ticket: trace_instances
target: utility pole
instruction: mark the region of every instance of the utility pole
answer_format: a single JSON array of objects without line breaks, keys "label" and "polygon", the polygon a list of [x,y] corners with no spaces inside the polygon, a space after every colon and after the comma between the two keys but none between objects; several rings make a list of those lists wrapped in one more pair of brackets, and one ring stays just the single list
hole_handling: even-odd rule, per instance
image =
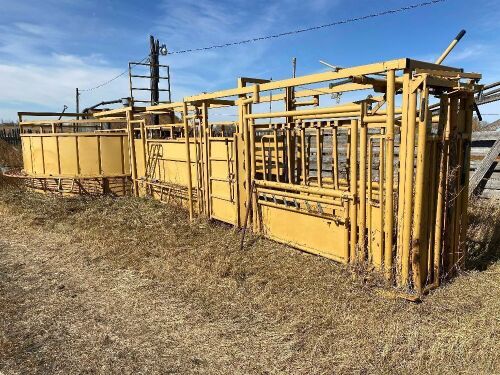
[{"label": "utility pole", "polygon": [[[78,115],[79,111],[79,106],[80,108],[79,101],[79,97],[80,95],[79,90],[80,89],[76,88],[76,112]],[[77,121],[79,118],[79,116],[77,116]]]},{"label": "utility pole", "polygon": [[[160,51],[159,40],[154,38],[151,34],[150,39],[150,85],[151,101],[151,105],[155,105],[159,104],[159,57]],[[153,115],[152,118],[153,124],[158,125],[159,123],[159,115]]]}]

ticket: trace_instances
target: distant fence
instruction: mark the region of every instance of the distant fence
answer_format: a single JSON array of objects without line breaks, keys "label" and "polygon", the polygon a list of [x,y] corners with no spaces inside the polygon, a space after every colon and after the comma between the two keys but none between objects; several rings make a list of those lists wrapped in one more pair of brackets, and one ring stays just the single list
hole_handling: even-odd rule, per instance
[{"label": "distant fence", "polygon": [[17,128],[12,128],[8,129],[0,129],[0,138],[10,144],[15,145],[20,145],[20,130]]},{"label": "distant fence", "polygon": [[486,198],[500,198],[500,169],[499,154],[498,150],[500,146],[500,131],[480,131],[472,133],[471,156],[471,164],[470,168],[471,178],[471,193]]}]

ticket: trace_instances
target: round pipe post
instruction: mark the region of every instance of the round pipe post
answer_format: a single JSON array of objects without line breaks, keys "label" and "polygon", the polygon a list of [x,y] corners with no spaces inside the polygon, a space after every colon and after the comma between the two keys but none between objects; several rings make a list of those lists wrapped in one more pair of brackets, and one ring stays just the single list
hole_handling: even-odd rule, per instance
[{"label": "round pipe post", "polygon": [[358,148],[357,144],[358,132],[358,120],[356,119],[351,120],[350,139],[350,193],[353,199],[350,203],[350,262],[353,263],[356,259],[357,237],[357,202],[358,198],[357,189],[357,152]]},{"label": "round pipe post", "polygon": [[[276,171],[276,181],[279,182],[280,180],[279,157],[279,153],[278,134],[277,129],[274,129],[273,131],[275,155]],[[271,165],[272,167],[272,162]]]},{"label": "round pipe post", "polygon": [[[252,206],[253,216],[252,214],[253,222],[253,232],[258,233],[260,229],[259,226],[258,214],[257,199],[256,191],[252,191],[252,186],[255,186],[256,174],[256,149],[255,130],[253,124],[253,120],[249,120],[248,126],[250,134],[250,153],[251,165],[250,169],[251,177],[251,183],[249,189],[249,199],[252,199]],[[263,164],[263,172],[265,173],[264,167],[264,163]],[[264,162],[264,154],[263,150],[263,162]]]},{"label": "round pipe post", "polygon": [[420,108],[421,118],[418,123],[417,159],[416,164],[415,195],[413,225],[413,236],[411,256],[413,284],[419,294],[421,294],[423,281],[422,279],[421,254],[422,249],[425,249],[425,240],[422,235],[423,229],[422,219],[423,219],[425,212],[423,198],[426,156],[427,130],[428,111],[427,107],[428,87],[421,92],[422,98],[422,104]]},{"label": "round pipe post", "polygon": [[199,129],[196,123],[196,115],[193,118],[193,133],[195,150],[194,161],[195,159],[196,179],[196,190],[198,213],[202,214],[203,211],[202,206],[203,202],[202,191],[202,175],[200,165],[200,153],[199,146],[201,149],[201,138],[199,133]]},{"label": "round pipe post", "polygon": [[432,280],[433,271],[434,247],[434,232],[435,228],[434,224],[436,220],[436,204],[437,184],[438,180],[437,175],[437,140],[433,139],[428,141],[430,146],[428,168],[428,174],[430,195],[427,200],[427,216],[424,222],[427,226],[427,274],[429,279]]},{"label": "round pipe post", "polygon": [[366,123],[360,122],[360,150],[359,152],[360,156],[359,167],[360,171],[359,191],[359,243],[358,260],[362,262],[365,258],[366,248],[366,206],[367,196],[366,192],[367,180],[366,172],[367,156],[367,132],[368,128]]},{"label": "round pipe post", "polygon": [[384,161],[386,160],[385,155],[385,136],[384,129],[381,129],[379,148],[379,184],[378,188],[379,196],[379,214],[380,230],[377,235],[378,241],[380,248],[380,252],[378,261],[382,267],[384,260],[383,258],[384,254],[384,234],[385,214],[384,209],[385,205],[384,198],[384,189],[385,183],[384,179],[385,171],[385,165]]},{"label": "round pipe post", "polygon": [[253,87],[253,97],[252,95],[253,102],[254,104],[258,104],[260,101],[260,86],[259,84],[255,84]]},{"label": "round pipe post", "polygon": [[242,129],[244,145],[244,158],[245,180],[245,195],[244,199],[246,208],[250,216],[254,214],[249,209],[252,196],[251,185],[252,187],[251,178],[251,153],[250,134],[250,130],[248,125],[249,121],[246,117],[246,115],[249,111],[247,104],[244,104],[243,99],[240,99],[239,104],[239,116],[240,120],[239,122]]},{"label": "round pipe post", "polygon": [[192,221],[194,216],[193,211],[192,188],[191,160],[190,149],[189,137],[188,114],[188,110],[187,103],[183,101],[183,119],[184,131],[186,150],[186,163],[188,196],[189,221]]},{"label": "round pipe post", "polygon": [[456,175],[457,170],[458,152],[458,131],[457,127],[458,117],[458,110],[459,98],[455,95],[450,97],[450,105],[448,113],[448,120],[449,124],[447,125],[449,146],[448,151],[448,167],[446,179],[446,190],[445,197],[455,197],[452,199],[446,199],[445,206],[445,214],[444,253],[445,277],[451,277],[454,272],[454,249],[453,245],[455,237],[455,229],[456,202],[456,198],[458,191],[457,181],[458,179]]},{"label": "round pipe post", "polygon": [[139,126],[140,124],[141,143],[143,150],[143,166],[144,174],[146,174],[147,165],[148,151],[146,142],[146,138],[145,125],[144,121],[140,121]]},{"label": "round pipe post", "polygon": [[396,244],[397,244],[396,258],[397,262],[396,273],[396,285],[403,285],[402,278],[403,241],[403,229],[404,207],[405,202],[404,198],[405,194],[406,168],[406,147],[408,139],[408,117],[410,82],[410,72],[405,72],[403,76],[403,83],[402,112],[400,132],[400,139],[398,161],[399,161],[398,186],[398,195],[397,230],[396,229],[397,236]]},{"label": "round pipe post", "polygon": [[287,175],[288,183],[293,184],[291,183],[294,183],[295,169],[294,171],[295,159],[294,150],[292,146],[292,136],[291,138],[292,127],[289,127],[284,129],[286,137],[287,149]]},{"label": "round pipe post", "polygon": [[443,238],[443,233],[445,209],[444,204],[445,200],[444,197],[446,189],[446,173],[448,161],[447,157],[448,143],[445,129],[448,124],[448,95],[443,95],[441,98],[441,103],[439,113],[438,135],[439,139],[438,147],[439,163],[438,182],[436,208],[436,219],[434,227],[434,279],[434,285],[439,286],[441,279],[441,269]]},{"label": "round pipe post", "polygon": [[[465,243],[467,231],[468,223],[469,188],[470,168],[471,139],[472,127],[472,116],[474,100],[473,94],[469,93],[465,101],[465,111],[464,115],[465,119],[465,138],[469,141],[466,142],[465,161],[463,166],[465,174],[464,183],[462,190],[464,192],[462,198],[462,214],[459,243],[463,246],[462,244]],[[459,262],[461,266],[465,266],[465,258],[466,252],[464,252]]]},{"label": "round pipe post", "polygon": [[416,92],[411,92],[409,98],[407,139],[406,152],[405,174],[404,203],[403,222],[402,229],[403,233],[402,238],[401,280],[402,286],[407,286],[409,279],[409,260],[410,252],[411,230],[412,215],[413,195],[414,160],[415,139],[416,111],[417,96]]},{"label": "round pipe post", "polygon": [[339,188],[338,163],[338,152],[337,131],[337,126],[338,122],[337,121],[335,125],[332,129],[332,172],[334,190]]},{"label": "round pipe post", "polygon": [[322,140],[321,127],[320,123],[317,124],[316,133],[316,156],[317,178],[317,183],[320,188],[323,186],[322,179]]},{"label": "round pipe post", "polygon": [[307,185],[307,170],[308,164],[307,166],[306,151],[306,131],[304,125],[301,125],[300,131],[301,145],[301,165],[302,183],[303,185]]},{"label": "round pipe post", "polygon": [[263,174],[263,178],[265,181],[269,179],[270,181],[270,177],[272,173],[272,159],[270,162],[268,166],[268,160],[270,155],[266,155],[268,156],[266,159],[265,146],[265,141],[266,137],[262,136],[261,141],[262,158]]},{"label": "round pipe post", "polygon": [[373,150],[372,150],[374,138],[370,137],[369,136],[368,140],[367,171],[367,191],[366,198],[368,203],[367,208],[367,226],[368,230],[367,241],[367,258],[369,263],[373,263],[372,238],[372,201],[373,197],[372,190],[373,189],[372,184],[373,176],[372,172],[373,158]]},{"label": "round pipe post", "polygon": [[202,117],[202,127],[201,127],[204,146],[202,156],[203,154],[204,163],[205,185],[204,194],[205,192],[205,206],[206,214],[209,218],[211,215],[211,210],[210,196],[211,192],[209,170],[209,147],[208,130],[209,126],[208,113],[208,106],[206,102],[203,102],[201,111]]},{"label": "round pipe post", "polygon": [[136,156],[133,124],[134,116],[132,110],[126,110],[127,129],[129,144],[129,151],[131,170],[132,184],[133,188],[133,192],[135,196],[139,196],[138,189],[137,173]]},{"label": "round pipe post", "polygon": [[457,35],[455,38],[449,45],[441,55],[436,61],[435,64],[441,64],[444,60],[446,58],[456,45],[462,38],[465,34],[466,32],[465,30],[461,30]]},{"label": "round pipe post", "polygon": [[[387,111],[385,145],[386,149],[385,188],[385,212],[384,231],[385,235],[384,248],[384,272],[386,279],[390,280],[393,274],[392,270],[393,262],[393,239],[394,217],[394,204],[393,200],[394,190],[394,137],[395,115],[395,70],[389,70],[387,73],[387,82],[386,99]],[[382,201],[382,193],[380,190],[380,198]]]},{"label": "round pipe post", "polygon": [[344,232],[344,236],[343,241],[344,239],[343,254],[343,262],[347,264],[348,262],[349,264],[349,235],[350,237],[349,228],[349,202],[346,200],[344,200],[343,204],[344,220],[344,224],[345,228]]}]

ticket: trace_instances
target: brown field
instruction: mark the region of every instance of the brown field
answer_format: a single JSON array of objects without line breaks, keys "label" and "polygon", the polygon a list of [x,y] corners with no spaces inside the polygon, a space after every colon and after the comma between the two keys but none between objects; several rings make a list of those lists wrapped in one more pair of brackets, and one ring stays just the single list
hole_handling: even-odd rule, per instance
[{"label": "brown field", "polygon": [[470,263],[457,279],[430,294],[420,304],[382,297],[377,292],[377,279],[357,270],[259,238],[251,238],[243,252],[239,250],[239,233],[231,228],[202,220],[188,225],[183,211],[151,201],[138,199],[111,199],[59,198],[28,193],[16,188],[7,188],[4,181],[0,197],[0,374],[130,374],[134,373],[219,374],[500,374],[500,205],[479,201],[474,203],[469,234]]}]

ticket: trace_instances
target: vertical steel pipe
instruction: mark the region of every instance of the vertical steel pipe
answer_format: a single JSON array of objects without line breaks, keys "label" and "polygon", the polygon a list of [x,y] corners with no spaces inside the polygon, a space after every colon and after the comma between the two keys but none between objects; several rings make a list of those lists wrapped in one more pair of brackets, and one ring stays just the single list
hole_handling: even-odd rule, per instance
[{"label": "vertical steel pipe", "polygon": [[373,139],[371,136],[368,140],[367,172],[367,192],[366,196],[367,204],[367,250],[368,262],[373,264],[372,238],[372,202],[373,196],[372,192],[373,184],[372,182],[373,178],[372,168],[373,164]]},{"label": "vertical steel pipe", "polygon": [[143,162],[144,174],[146,175],[147,162],[148,154],[146,139],[145,122],[141,120],[139,123],[140,127],[141,143],[143,150]]},{"label": "vertical steel pipe", "polygon": [[192,221],[194,216],[193,210],[192,189],[191,161],[190,148],[189,137],[188,114],[188,110],[187,103],[183,101],[183,119],[184,133],[186,149],[186,162],[187,184],[189,217],[190,221]]},{"label": "vertical steel pipe", "polygon": [[[469,186],[471,142],[472,124],[472,117],[474,101],[473,94],[469,93],[465,101],[465,108],[464,112],[465,122],[464,137],[466,141],[464,142],[465,150],[465,159],[463,164],[464,172],[464,183],[461,188],[463,192],[462,199],[462,215],[459,242],[463,247],[465,242],[468,224]],[[460,264],[462,267],[465,263],[465,250],[464,253],[460,260]]]},{"label": "vertical steel pipe", "polygon": [[250,154],[251,164],[250,168],[251,178],[251,182],[249,190],[249,199],[252,199],[252,203],[253,215],[252,214],[253,222],[253,232],[260,232],[258,213],[257,200],[257,195],[255,191],[252,191],[252,186],[254,186],[254,182],[256,179],[256,150],[255,129],[253,125],[254,119],[250,119],[248,124],[247,124],[250,136]]},{"label": "vertical steel pipe", "polygon": [[316,133],[316,159],[317,175],[317,179],[318,187],[322,187],[322,170],[323,166],[322,161],[322,140],[321,127],[319,123],[317,124]]},{"label": "vertical steel pipe", "polygon": [[[276,169],[276,181],[279,182],[280,180],[279,157],[279,153],[278,134],[277,129],[275,129],[273,130],[274,140],[275,157]],[[272,162],[271,165],[272,167]]]},{"label": "vertical steel pipe", "polygon": [[206,214],[209,218],[211,216],[210,201],[211,188],[210,185],[210,177],[209,172],[210,168],[209,147],[209,140],[208,133],[209,125],[208,110],[208,106],[206,102],[202,102],[201,113],[202,118],[201,127],[203,143],[203,151],[205,183],[204,191],[205,201],[205,206]]},{"label": "vertical steel pipe", "polygon": [[402,263],[403,253],[403,228],[405,185],[406,175],[406,150],[408,127],[408,114],[410,85],[410,72],[405,72],[403,76],[403,83],[402,112],[400,132],[400,140],[398,157],[399,161],[398,185],[398,201],[397,224],[397,254],[396,258],[397,260],[396,277],[397,285],[402,285]]},{"label": "vertical steel pipe", "polygon": [[425,243],[425,239],[422,235],[423,227],[422,219],[425,213],[423,200],[424,188],[428,189],[428,186],[424,186],[427,138],[428,106],[427,104],[429,88],[425,88],[421,93],[420,118],[418,124],[418,131],[417,154],[416,167],[415,190],[413,221],[413,236],[411,252],[411,256],[413,284],[419,295],[422,291],[422,287],[424,280],[422,280],[421,253],[426,248]]},{"label": "vertical steel pipe", "polygon": [[302,124],[302,127],[300,128],[301,148],[301,164],[302,184],[306,185],[307,177],[307,170],[306,150],[306,133],[305,128]]},{"label": "vertical steel pipe", "polygon": [[457,125],[458,119],[458,102],[459,100],[457,96],[450,96],[450,106],[448,115],[449,141],[448,166],[446,181],[447,181],[446,202],[444,244],[443,248],[445,260],[444,260],[446,276],[452,276],[454,268],[454,253],[455,223],[457,188],[457,161],[458,157],[457,153],[458,133]]},{"label": "vertical steel pipe", "polygon": [[136,157],[134,134],[133,122],[134,118],[133,112],[131,110],[127,110],[126,112],[127,128],[129,144],[129,150],[131,171],[132,183],[134,195],[137,196],[139,195],[138,190],[137,172]]},{"label": "vertical steel pipe", "polygon": [[352,196],[352,200],[350,203],[350,255],[349,257],[351,263],[356,260],[357,238],[357,203],[358,199],[357,188],[357,154],[358,148],[357,144],[358,136],[358,120],[355,119],[351,120],[350,135],[350,192]]},{"label": "vertical steel pipe", "polygon": [[448,96],[444,94],[441,96],[440,103],[440,110],[438,128],[438,133],[439,141],[437,150],[439,159],[438,186],[437,191],[436,212],[436,216],[434,234],[434,242],[433,277],[433,281],[436,286],[439,285],[441,276],[443,235],[445,206],[446,179],[447,173],[447,163],[448,141],[449,128],[448,115],[448,104],[449,106]]},{"label": "vertical steel pipe", "polygon": [[292,146],[291,132],[291,128],[285,128],[284,130],[286,135],[287,149],[287,165],[288,183],[293,183],[294,181],[294,176],[295,172],[294,167],[294,150]]},{"label": "vertical steel pipe", "polygon": [[384,179],[385,173],[385,143],[384,138],[385,136],[384,129],[381,129],[380,143],[379,150],[379,214],[380,230],[377,237],[380,248],[380,255],[379,262],[381,266],[384,261],[384,236],[385,214],[384,209],[385,205],[384,198],[384,191],[385,183]]},{"label": "vertical steel pipe", "polygon": [[358,260],[362,262],[365,258],[366,246],[366,203],[367,199],[366,194],[366,187],[367,183],[366,178],[367,140],[367,132],[368,128],[366,123],[360,122],[360,135],[359,168],[359,239]]},{"label": "vertical steel pipe", "polygon": [[337,121],[335,125],[332,129],[332,173],[333,183],[334,189],[338,190],[339,186],[338,165],[338,147],[337,130],[337,126],[338,122]]},{"label": "vertical steel pipe", "polygon": [[405,179],[404,198],[404,207],[402,231],[403,231],[402,241],[401,278],[401,282],[403,286],[407,286],[409,281],[409,269],[412,216],[413,194],[414,160],[415,137],[416,117],[416,111],[417,95],[415,91],[409,93],[408,114],[407,145],[406,146]]},{"label": "vertical steel pipe", "polygon": [[385,181],[385,223],[384,230],[385,234],[384,249],[384,272],[386,279],[392,279],[393,246],[394,208],[393,198],[394,192],[394,124],[395,120],[394,116],[395,112],[395,71],[390,69],[387,73],[386,104],[387,108],[386,133],[385,140],[386,156]]}]

